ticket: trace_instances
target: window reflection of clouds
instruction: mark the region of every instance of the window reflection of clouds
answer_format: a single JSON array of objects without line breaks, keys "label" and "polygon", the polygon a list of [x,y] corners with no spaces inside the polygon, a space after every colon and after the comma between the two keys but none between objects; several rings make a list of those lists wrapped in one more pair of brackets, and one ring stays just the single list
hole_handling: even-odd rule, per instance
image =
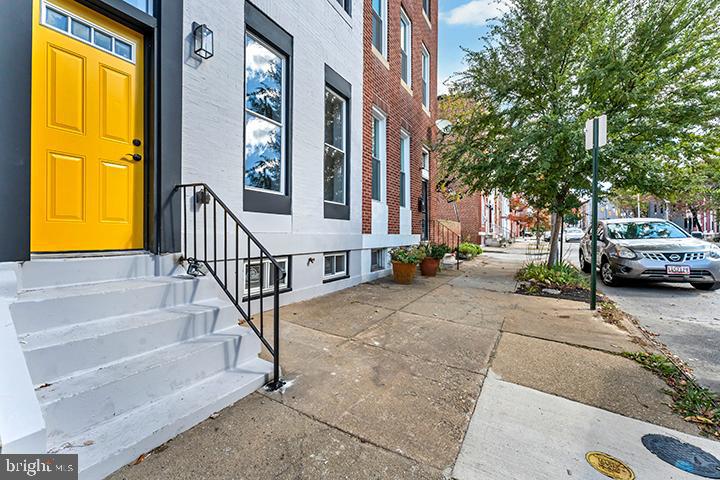
[{"label": "window reflection of clouds", "polygon": [[282,58],[257,41],[249,35],[246,35],[246,108],[276,121],[281,122],[282,94],[282,79],[283,71]]},{"label": "window reflection of clouds", "polygon": [[245,122],[245,185],[256,188],[282,192],[283,132],[284,125],[283,110],[283,57],[279,55],[250,35],[246,35],[245,58],[246,117]]}]

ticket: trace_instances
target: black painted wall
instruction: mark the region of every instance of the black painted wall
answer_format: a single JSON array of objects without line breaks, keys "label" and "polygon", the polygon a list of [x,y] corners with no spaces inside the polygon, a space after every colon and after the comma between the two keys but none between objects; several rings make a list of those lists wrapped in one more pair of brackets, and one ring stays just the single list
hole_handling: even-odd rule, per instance
[{"label": "black painted wall", "polygon": [[0,65],[4,66],[0,79],[0,226],[0,261],[15,261],[28,260],[30,256],[30,136],[31,89],[32,7],[32,1],[6,1],[0,1]]}]

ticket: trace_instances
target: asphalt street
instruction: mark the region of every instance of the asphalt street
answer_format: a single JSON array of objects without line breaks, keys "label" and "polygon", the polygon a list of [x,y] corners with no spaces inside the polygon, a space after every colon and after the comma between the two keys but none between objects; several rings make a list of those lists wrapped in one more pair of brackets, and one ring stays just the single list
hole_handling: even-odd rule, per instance
[{"label": "asphalt street", "polygon": [[[699,291],[687,284],[631,282],[619,287],[606,287],[598,280],[598,288],[612,299],[626,312],[636,317],[643,326],[658,335],[657,339],[664,343],[677,355],[692,367],[698,380],[703,384],[720,392],[720,290],[712,292]],[[578,243],[572,243],[565,246],[564,258],[574,264],[578,265]]]}]

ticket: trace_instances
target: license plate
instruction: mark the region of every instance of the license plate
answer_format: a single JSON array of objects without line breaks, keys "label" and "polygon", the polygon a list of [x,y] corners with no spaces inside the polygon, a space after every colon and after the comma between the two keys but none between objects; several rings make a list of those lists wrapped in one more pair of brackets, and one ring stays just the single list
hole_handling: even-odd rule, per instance
[{"label": "license plate", "polygon": [[691,271],[690,266],[670,265],[666,265],[666,273],[669,275],[690,275]]}]

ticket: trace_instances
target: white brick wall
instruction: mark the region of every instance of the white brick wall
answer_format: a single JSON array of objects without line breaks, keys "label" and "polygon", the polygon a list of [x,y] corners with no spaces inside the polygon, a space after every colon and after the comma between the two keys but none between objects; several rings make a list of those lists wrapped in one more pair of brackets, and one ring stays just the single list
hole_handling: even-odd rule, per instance
[{"label": "white brick wall", "polygon": [[[360,251],[364,244],[361,232],[362,78],[362,0],[353,0],[352,17],[341,10],[336,0],[254,0],[253,4],[270,17],[293,37],[292,110],[292,215],[272,215],[242,211],[243,173],[243,146],[242,139],[244,95],[244,2],[240,0],[226,1],[184,0],[185,51],[183,77],[183,182],[201,181],[209,184],[271,252],[278,255],[293,255],[293,293],[284,295],[297,300],[356,283],[361,279]],[[323,213],[323,177],[324,69],[326,63],[352,84],[351,117],[350,221],[325,219]],[[322,285],[322,251],[356,250],[351,256],[351,280]],[[214,32],[214,57],[201,62],[192,55],[191,31],[193,22],[206,23]],[[315,263],[306,263],[309,257],[317,258]]]}]

